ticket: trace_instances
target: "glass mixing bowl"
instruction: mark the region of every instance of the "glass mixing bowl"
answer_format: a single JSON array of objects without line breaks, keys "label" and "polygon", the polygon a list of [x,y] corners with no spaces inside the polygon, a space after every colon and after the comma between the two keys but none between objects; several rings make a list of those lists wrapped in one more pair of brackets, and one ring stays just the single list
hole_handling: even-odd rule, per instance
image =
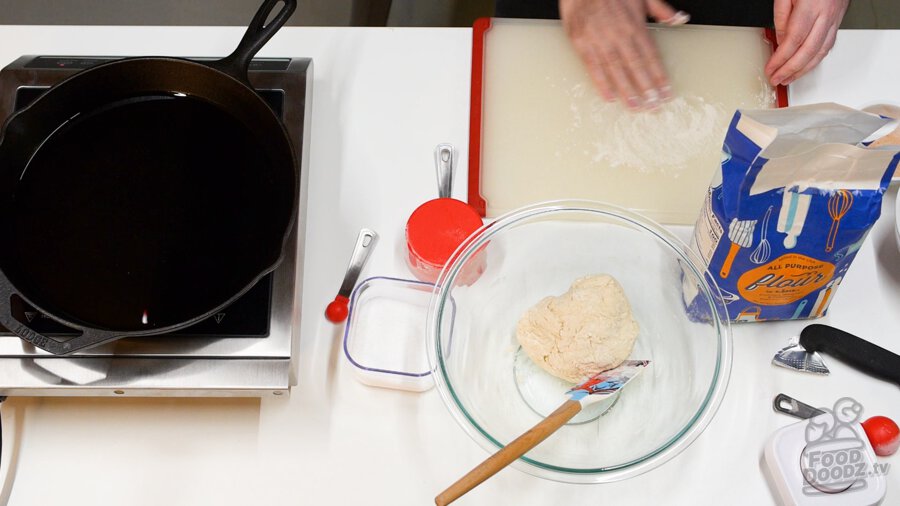
[{"label": "glass mixing bowl", "polygon": [[[443,270],[433,294],[428,321],[428,354],[433,377],[444,402],[461,427],[483,448],[491,453],[521,435],[567,399],[564,392],[570,385],[538,369],[519,348],[515,335],[516,323],[525,311],[546,296],[563,294],[578,277],[603,273],[612,274],[623,287],[641,330],[630,358],[651,360],[650,366],[598,410],[584,412],[512,465],[535,476],[566,482],[581,483],[611,482],[643,473],[671,459],[697,438],[713,417],[725,393],[731,366],[731,334],[722,295],[698,256],[662,226],[626,210],[596,202],[562,201],[537,204],[506,214],[475,232]],[[465,272],[474,265],[487,267],[479,279],[467,286]]]}]

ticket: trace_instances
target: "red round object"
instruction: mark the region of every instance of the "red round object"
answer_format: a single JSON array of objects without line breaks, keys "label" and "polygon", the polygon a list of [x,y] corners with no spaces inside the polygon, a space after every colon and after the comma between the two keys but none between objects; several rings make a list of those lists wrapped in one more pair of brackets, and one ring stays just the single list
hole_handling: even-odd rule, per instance
[{"label": "red round object", "polygon": [[863,428],[877,456],[888,456],[894,454],[900,447],[900,428],[894,421],[887,417],[881,416],[875,416],[868,419],[862,423]]},{"label": "red round object", "polygon": [[333,301],[329,303],[326,309],[325,314],[328,320],[334,323],[339,323],[345,321],[348,315],[348,311],[349,299],[341,295],[337,295]]},{"label": "red round object", "polygon": [[481,216],[470,206],[459,200],[448,198],[441,198],[425,202],[412,213],[407,222],[406,237],[409,254],[408,260],[411,269],[418,279],[434,283],[443,267],[447,264],[455,250],[474,232],[482,226]]}]

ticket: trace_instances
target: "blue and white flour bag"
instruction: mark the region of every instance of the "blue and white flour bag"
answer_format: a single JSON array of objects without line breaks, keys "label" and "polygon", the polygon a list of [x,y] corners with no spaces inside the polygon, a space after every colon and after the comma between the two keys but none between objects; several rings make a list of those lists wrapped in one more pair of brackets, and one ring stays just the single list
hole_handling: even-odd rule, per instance
[{"label": "blue and white flour bag", "polygon": [[[883,196],[898,163],[900,147],[894,139],[897,120],[831,103],[766,110],[738,110],[732,119],[724,141],[721,168],[715,173],[696,224],[691,247],[701,256],[720,289],[731,321],[750,321],[803,319],[823,316],[870,229],[880,215]],[[693,317],[703,320],[710,310],[707,302],[701,302],[695,288],[685,285],[685,300]]]}]

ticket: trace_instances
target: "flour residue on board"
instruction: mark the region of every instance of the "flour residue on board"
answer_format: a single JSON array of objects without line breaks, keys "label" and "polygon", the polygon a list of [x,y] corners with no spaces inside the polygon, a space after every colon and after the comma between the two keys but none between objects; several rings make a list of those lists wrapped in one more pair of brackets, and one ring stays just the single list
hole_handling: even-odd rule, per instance
[{"label": "flour residue on board", "polygon": [[565,136],[573,139],[575,131],[588,128],[597,130],[589,144],[581,146],[567,145],[568,149],[581,149],[594,166],[613,168],[627,168],[646,173],[661,173],[676,177],[705,153],[718,152],[733,111],[726,110],[723,105],[709,102],[702,97],[693,95],[681,95],[661,105],[656,111],[630,112],[617,102],[609,103],[597,97],[585,97],[585,93],[594,91],[590,86],[579,84],[569,89],[572,123]]},{"label": "flour residue on board", "polygon": [[763,76],[758,76],[757,79],[758,91],[755,97],[756,103],[751,106],[757,109],[766,109],[774,107],[777,101],[776,88],[772,87]]}]

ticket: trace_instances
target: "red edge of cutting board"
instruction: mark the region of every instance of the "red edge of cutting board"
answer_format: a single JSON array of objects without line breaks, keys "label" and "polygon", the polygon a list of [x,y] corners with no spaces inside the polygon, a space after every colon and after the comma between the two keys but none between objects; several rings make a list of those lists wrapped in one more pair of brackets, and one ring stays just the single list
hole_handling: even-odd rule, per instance
[{"label": "red edge of cutting board", "polygon": [[[470,121],[468,177],[468,202],[482,217],[486,216],[486,203],[480,191],[481,176],[480,171],[481,155],[483,98],[484,60],[485,55],[484,46],[486,32],[491,28],[492,18],[477,18],[473,24],[471,85],[470,100]],[[776,94],[776,104],[779,108],[788,106],[787,86],[778,85],[775,90]],[[771,43],[773,52],[778,48],[777,40],[774,29],[764,28],[764,36]]]},{"label": "red edge of cutting board", "polygon": [[486,203],[480,192],[480,164],[481,160],[483,83],[484,65],[484,45],[485,35],[491,26],[491,18],[477,18],[473,24],[472,60],[470,106],[470,121],[468,177],[468,202],[483,218],[486,214]]},{"label": "red edge of cutting board", "polygon": [[[780,108],[788,106],[788,98],[787,87],[783,85],[777,85],[775,89],[776,95],[776,105]],[[772,52],[774,53],[778,46],[775,30],[771,28],[765,28],[764,30],[765,36],[772,46]]]}]

